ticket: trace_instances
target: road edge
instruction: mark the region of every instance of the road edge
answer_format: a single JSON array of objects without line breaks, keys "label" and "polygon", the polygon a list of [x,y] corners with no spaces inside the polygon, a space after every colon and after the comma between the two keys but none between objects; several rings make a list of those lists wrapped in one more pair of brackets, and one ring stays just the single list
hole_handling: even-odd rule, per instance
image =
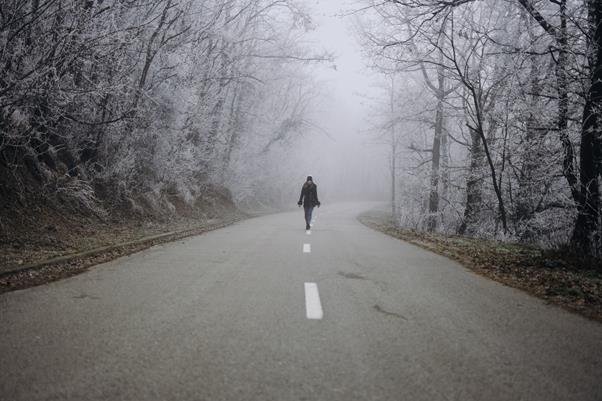
[{"label": "road edge", "polygon": [[82,273],[97,265],[111,261],[120,257],[132,255],[156,245],[168,243],[216,230],[256,216],[246,215],[238,215],[233,218],[221,220],[214,224],[208,224],[182,230],[167,232],[107,246],[100,247],[68,255],[61,256],[19,267],[0,273],[0,295],[9,292],[46,284]]},{"label": "road edge", "polygon": [[588,304],[582,303],[580,298],[570,299],[545,294],[521,283],[512,277],[512,273],[505,275],[498,275],[487,269],[478,266],[478,264],[468,258],[462,258],[460,254],[457,254],[439,250],[436,246],[422,241],[409,239],[402,236],[393,234],[384,227],[377,224],[372,224],[367,218],[371,211],[367,211],[361,213],[356,216],[357,221],[368,228],[404,242],[410,244],[459,264],[467,270],[484,278],[520,291],[553,306],[560,307],[569,312],[579,315],[595,322],[602,323],[602,309],[599,304]]}]

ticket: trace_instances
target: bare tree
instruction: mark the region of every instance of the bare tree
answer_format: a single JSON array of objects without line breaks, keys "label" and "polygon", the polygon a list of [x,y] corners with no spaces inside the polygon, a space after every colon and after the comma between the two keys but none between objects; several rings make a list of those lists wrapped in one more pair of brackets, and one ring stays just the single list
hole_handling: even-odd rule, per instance
[{"label": "bare tree", "polygon": [[[599,205],[597,161],[600,146],[595,132],[599,131],[596,81],[593,77],[599,70],[599,48],[598,2],[532,2],[528,0],[496,1],[487,5],[474,0],[432,1],[399,0],[392,2],[368,2],[361,12],[365,18],[380,21],[363,32],[371,63],[411,77],[413,65],[422,73],[425,85],[436,96],[437,83],[424,71],[443,71],[444,80],[461,84],[442,102],[451,131],[445,130],[445,139],[451,139],[451,155],[466,159],[465,186],[449,181],[453,189],[466,191],[464,217],[458,231],[486,235],[491,200],[495,200],[495,216],[505,234],[531,240],[552,229],[542,224],[555,224],[566,219],[552,217],[562,215],[569,219],[573,212],[570,198],[576,206],[576,218],[571,242],[580,249],[595,255],[599,248]],[[436,226],[432,215],[437,205],[437,146],[441,144],[437,121],[440,108],[435,108],[435,132],[432,137],[431,162],[427,230]],[[466,118],[467,132],[460,128],[459,118]],[[551,141],[552,133],[557,133],[557,142]],[[555,109],[555,115],[548,117],[550,108]],[[557,177],[564,177],[564,187]],[[484,181],[486,169],[489,179]],[[565,227],[565,238],[570,237]]]}]

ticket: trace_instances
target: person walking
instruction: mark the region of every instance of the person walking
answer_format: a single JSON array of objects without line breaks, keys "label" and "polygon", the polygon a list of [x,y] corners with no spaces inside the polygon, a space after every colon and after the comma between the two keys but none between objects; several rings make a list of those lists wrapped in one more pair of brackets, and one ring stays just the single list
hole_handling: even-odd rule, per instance
[{"label": "person walking", "polygon": [[303,185],[301,190],[301,194],[298,203],[299,208],[303,205],[305,214],[306,230],[308,230],[311,228],[311,224],[312,214],[314,207],[320,207],[321,204],[318,198],[317,189],[317,185],[313,181],[312,176],[308,176],[305,183]]}]

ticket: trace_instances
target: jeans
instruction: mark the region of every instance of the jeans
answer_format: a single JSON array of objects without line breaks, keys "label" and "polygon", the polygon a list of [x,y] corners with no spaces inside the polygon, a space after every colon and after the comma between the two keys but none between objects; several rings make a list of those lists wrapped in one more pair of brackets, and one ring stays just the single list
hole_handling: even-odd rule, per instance
[{"label": "jeans", "polygon": [[305,215],[305,220],[307,225],[311,224],[312,214],[314,207],[304,207]]}]

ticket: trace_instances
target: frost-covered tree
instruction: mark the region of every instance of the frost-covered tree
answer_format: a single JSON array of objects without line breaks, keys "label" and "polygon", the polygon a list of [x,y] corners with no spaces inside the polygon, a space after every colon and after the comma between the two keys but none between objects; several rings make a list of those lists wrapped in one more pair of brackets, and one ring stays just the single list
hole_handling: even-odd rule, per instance
[{"label": "frost-covered tree", "polygon": [[[496,235],[554,244],[570,242],[581,250],[593,254],[600,253],[599,151],[601,96],[599,75],[601,70],[602,6],[599,1],[562,1],[500,0],[486,3],[472,0],[443,1],[398,0],[379,2],[368,1],[360,16],[360,34],[371,63],[388,74],[397,73],[400,79],[414,79],[421,70],[423,85],[432,98],[442,100],[440,107],[434,107],[432,121],[440,121],[439,113],[445,122],[441,131],[435,126],[429,142],[434,145],[425,149],[431,155],[428,166],[419,166],[419,170],[430,169],[430,190],[425,194],[421,212],[431,220],[424,228],[435,229],[432,219],[440,176],[437,155],[446,154],[463,163],[445,169],[454,192],[464,192],[462,219],[457,220],[457,231],[476,235]],[[437,96],[433,76],[443,80],[447,97]],[[439,137],[449,138],[449,153],[437,149]],[[457,213],[459,205],[455,205],[449,212]]]},{"label": "frost-covered tree", "polygon": [[[254,163],[257,155],[243,150],[271,148],[271,144],[290,141],[307,121],[313,85],[309,79],[296,79],[308,63],[329,60],[328,54],[312,54],[303,47],[300,40],[311,25],[310,17],[296,0],[88,0],[10,0],[0,3],[0,196],[5,207],[24,205],[40,196],[57,204],[103,213],[103,207],[110,204],[142,210],[147,207],[158,210],[174,209],[169,197],[178,196],[191,205],[209,188],[235,182],[245,163]],[[266,130],[258,130],[258,122],[268,120],[272,125]],[[275,117],[270,107],[276,103],[284,107]],[[289,73],[299,69],[297,76]]]}]

